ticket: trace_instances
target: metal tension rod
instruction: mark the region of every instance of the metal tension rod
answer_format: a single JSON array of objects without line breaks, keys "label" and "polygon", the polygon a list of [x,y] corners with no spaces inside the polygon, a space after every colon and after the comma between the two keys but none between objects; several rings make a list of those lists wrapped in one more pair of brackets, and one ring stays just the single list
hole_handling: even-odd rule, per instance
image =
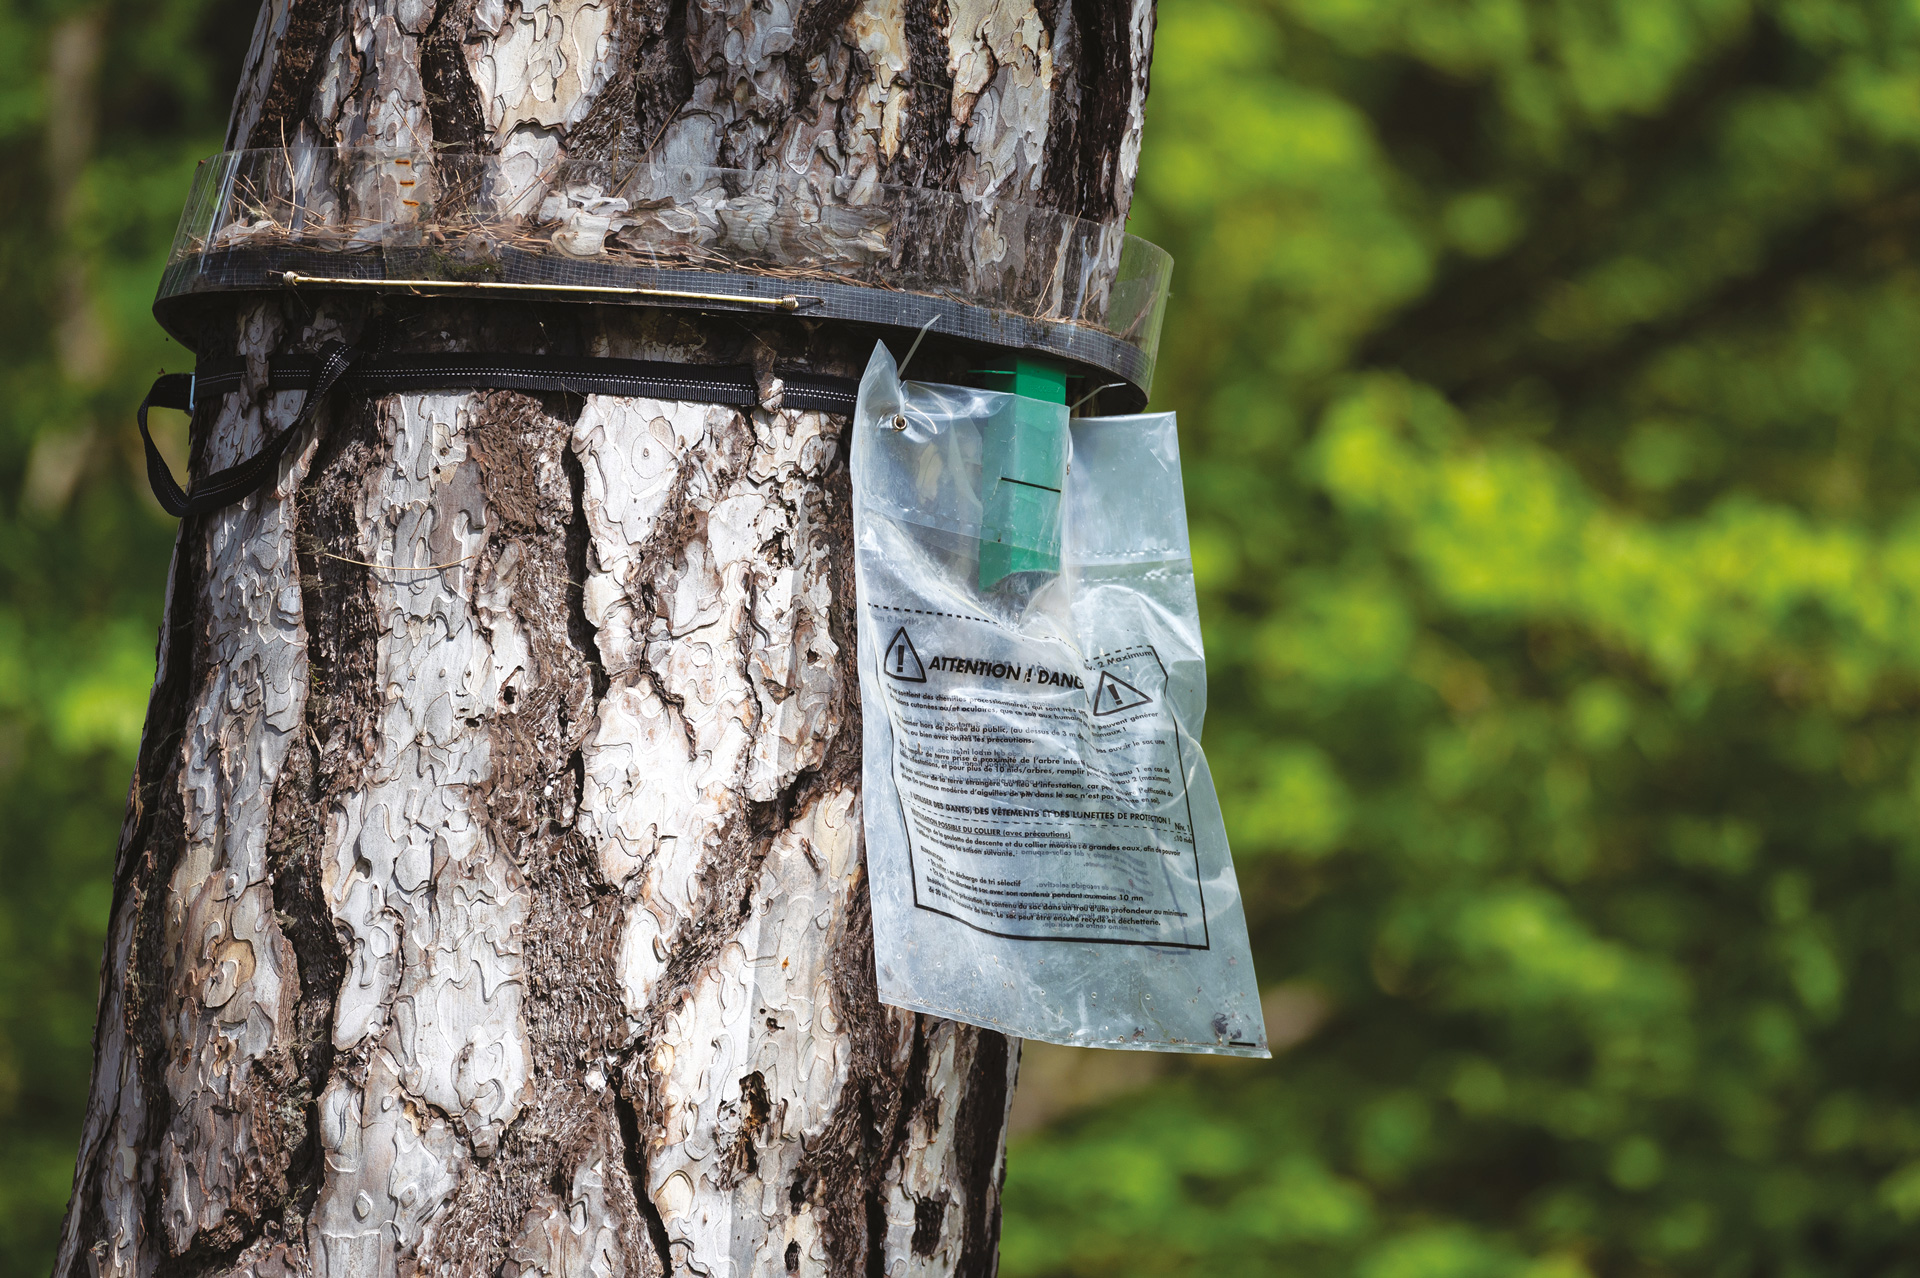
[{"label": "metal tension rod", "polygon": [[766,306],[786,311],[797,311],[807,304],[819,304],[820,298],[811,296],[787,295],[774,298],[623,286],[600,286],[417,279],[381,279],[338,277],[316,277],[287,270],[281,277],[287,286],[314,285],[358,287],[509,290],[655,297]]}]

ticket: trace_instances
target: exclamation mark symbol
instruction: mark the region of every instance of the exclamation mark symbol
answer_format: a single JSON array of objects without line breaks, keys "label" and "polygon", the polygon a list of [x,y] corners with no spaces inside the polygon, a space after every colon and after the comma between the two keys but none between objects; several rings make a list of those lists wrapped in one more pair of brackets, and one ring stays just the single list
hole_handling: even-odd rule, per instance
[{"label": "exclamation mark symbol", "polygon": [[886,663],[882,666],[885,673],[893,678],[908,682],[926,682],[926,671],[904,627],[895,632],[886,650]]},{"label": "exclamation mark symbol", "polygon": [[[1096,717],[1109,715],[1130,710],[1150,702],[1151,698],[1139,689],[1109,672],[1102,672],[1095,692],[1093,712]],[[1102,701],[1108,702],[1106,706],[1101,705]]]}]

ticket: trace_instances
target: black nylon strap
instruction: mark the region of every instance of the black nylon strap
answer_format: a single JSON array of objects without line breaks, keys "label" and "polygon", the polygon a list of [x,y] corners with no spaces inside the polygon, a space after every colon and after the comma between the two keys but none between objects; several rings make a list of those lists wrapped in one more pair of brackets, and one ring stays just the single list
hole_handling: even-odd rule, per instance
[{"label": "black nylon strap", "polygon": [[[658,398],[746,406],[759,402],[754,370],[748,365],[701,366],[615,358],[473,354],[398,355],[372,354],[357,362],[341,381],[344,388],[365,393],[483,388],[536,390]],[[852,413],[859,385],[854,379],[792,370],[774,370],[784,384],[783,407],[841,413]],[[310,387],[316,362],[311,356],[294,354],[269,361],[269,387],[275,391]]]},{"label": "black nylon strap", "polygon": [[360,354],[359,348],[335,341],[321,347],[311,385],[293,421],[270,438],[258,451],[243,461],[204,477],[188,491],[182,490],[153,441],[147,422],[149,407],[158,406],[191,410],[197,397],[197,375],[164,375],[157,380],[136,414],[145,449],[149,484],[164,510],[177,518],[206,513],[224,507],[263,487],[275,475],[279,461],[295,434],[309,424],[325,397]]},{"label": "black nylon strap", "polygon": [[[577,393],[653,397],[750,406],[757,398],[752,368],[744,366],[700,367],[625,359],[477,354],[436,354],[432,355],[373,355],[360,362],[342,381],[349,390],[377,393],[477,388],[569,391]],[[272,389],[297,389],[311,386],[318,362],[313,357],[295,355],[269,361],[269,384]]]},{"label": "black nylon strap", "polygon": [[193,374],[163,374],[153,384],[137,411],[136,417],[145,448],[147,472],[151,489],[162,507],[176,518],[183,517],[189,507],[189,502],[154,443],[148,428],[147,417],[150,406],[190,411],[193,399],[195,378]]},{"label": "black nylon strap", "polygon": [[[700,366],[625,359],[491,354],[368,354],[334,341],[315,353],[274,357],[268,361],[268,388],[273,391],[303,390],[308,392],[294,421],[246,461],[206,477],[189,492],[182,491],[154,445],[146,421],[150,406],[192,410],[195,401],[241,388],[247,361],[239,358],[203,361],[193,374],[164,374],[155,383],[136,414],[146,450],[149,480],[162,507],[177,517],[214,510],[253,492],[270,480],[292,436],[310,421],[327,393],[336,386],[361,394],[468,389],[513,389],[647,397],[750,407],[758,402],[757,381],[750,365]],[[792,370],[775,370],[783,385],[782,406],[793,409],[850,414],[858,394],[854,379]]]},{"label": "black nylon strap", "polygon": [[[199,361],[192,376],[196,383],[194,398],[216,397],[241,388],[248,364],[244,356]],[[310,364],[317,364],[315,357],[305,356]]]}]

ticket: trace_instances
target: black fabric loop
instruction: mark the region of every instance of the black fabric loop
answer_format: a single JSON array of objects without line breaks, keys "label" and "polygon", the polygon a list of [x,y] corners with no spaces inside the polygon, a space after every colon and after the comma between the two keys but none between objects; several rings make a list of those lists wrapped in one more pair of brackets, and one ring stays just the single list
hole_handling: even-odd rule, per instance
[{"label": "black fabric loop", "polygon": [[325,397],[360,354],[360,348],[336,341],[325,344],[320,350],[310,387],[292,423],[275,434],[248,459],[204,477],[189,490],[182,490],[154,443],[147,422],[148,409],[155,406],[192,410],[196,397],[195,375],[164,375],[157,380],[136,414],[145,449],[149,484],[164,510],[177,518],[207,513],[237,501],[265,486],[276,474],[279,461],[295,435],[310,423]]},{"label": "black fabric loop", "polygon": [[135,414],[145,449],[146,465],[150,486],[156,498],[167,513],[177,518],[186,514],[190,504],[186,494],[182,491],[152,439],[147,420],[150,407],[161,407],[187,411],[191,408],[194,386],[194,374],[164,374],[156,380]]},{"label": "black fabric loop", "polygon": [[[218,509],[264,486],[276,472],[279,460],[295,434],[311,421],[328,392],[336,387],[367,395],[471,389],[506,389],[649,397],[751,408],[759,402],[758,382],[750,365],[701,366],[626,359],[492,354],[391,355],[383,352],[377,339],[371,353],[333,341],[314,353],[276,357],[268,360],[268,390],[307,392],[294,421],[245,461],[204,478],[188,492],[182,491],[155,447],[146,422],[150,406],[191,410],[195,400],[236,390],[244,383],[246,360],[239,358],[204,361],[193,374],[164,375],[156,381],[136,415],[146,449],[149,480],[162,507],[177,517]],[[775,369],[782,386],[782,407],[850,415],[859,389],[854,379],[800,371]]]}]

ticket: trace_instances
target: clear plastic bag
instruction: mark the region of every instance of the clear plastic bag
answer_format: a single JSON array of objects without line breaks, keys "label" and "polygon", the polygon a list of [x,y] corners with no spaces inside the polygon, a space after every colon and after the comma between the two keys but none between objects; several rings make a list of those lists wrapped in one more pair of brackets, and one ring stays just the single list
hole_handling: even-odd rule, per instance
[{"label": "clear plastic bag", "polygon": [[1188,548],[1173,415],[1069,419],[1067,407],[1014,395],[900,381],[891,354],[878,347],[861,383],[852,447],[867,846],[880,998],[890,1004],[1058,1044],[1264,1056],[1268,1053],[1241,902],[1211,776],[1198,744],[1205,707],[1205,671]]}]

